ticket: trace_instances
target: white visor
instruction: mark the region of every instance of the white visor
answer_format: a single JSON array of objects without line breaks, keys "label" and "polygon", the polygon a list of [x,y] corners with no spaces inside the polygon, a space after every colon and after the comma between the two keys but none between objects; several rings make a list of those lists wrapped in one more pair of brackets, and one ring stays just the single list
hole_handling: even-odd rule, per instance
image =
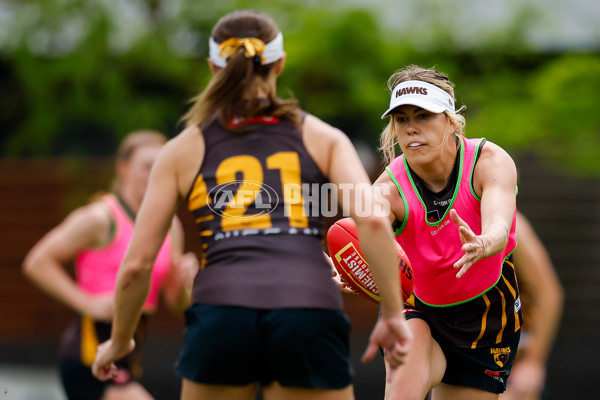
[{"label": "white visor", "polygon": [[439,113],[446,111],[454,113],[455,109],[454,101],[450,94],[438,87],[429,83],[415,80],[401,82],[392,90],[389,109],[380,117],[383,119],[390,115],[394,109],[402,105],[408,104],[417,106],[434,113]]},{"label": "white visor", "polygon": [[[263,52],[261,55],[261,64],[266,65],[274,62],[280,59],[284,55],[283,42],[283,36],[280,31],[275,38],[270,42],[266,44]],[[223,68],[227,65],[227,60],[221,56],[221,50],[218,43],[210,36],[209,43],[209,57],[217,67]]]}]

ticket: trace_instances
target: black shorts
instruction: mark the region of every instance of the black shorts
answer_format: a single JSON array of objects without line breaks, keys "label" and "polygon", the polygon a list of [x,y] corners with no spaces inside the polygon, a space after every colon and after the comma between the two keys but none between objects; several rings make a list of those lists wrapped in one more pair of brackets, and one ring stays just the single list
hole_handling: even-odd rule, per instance
[{"label": "black shorts", "polygon": [[283,387],[337,389],[344,388],[351,384],[353,372],[349,355],[349,341],[350,323],[348,318],[342,311],[321,309],[286,309],[262,310],[240,307],[195,304],[185,311],[186,332],[182,351],[176,366],[176,375],[197,383],[240,386],[258,382],[263,385],[276,381]]},{"label": "black shorts", "polygon": [[89,366],[84,365],[81,361],[65,358],[59,362],[59,372],[62,385],[68,399],[73,400],[100,400],[103,396],[105,391],[109,386],[114,385],[124,386],[133,381],[129,372],[125,369],[118,367],[118,375],[114,380],[108,381],[101,381],[94,377]]},{"label": "black shorts", "polygon": [[[432,336],[440,346],[445,356],[447,364],[445,373],[442,379],[443,384],[458,385],[479,388],[494,393],[503,393],[506,389],[507,381],[516,355],[520,337],[520,330],[502,341],[494,345],[478,347],[474,349],[468,348],[460,348],[449,343],[432,328]],[[428,322],[421,312],[408,306],[405,311],[406,319],[418,318]]]}]

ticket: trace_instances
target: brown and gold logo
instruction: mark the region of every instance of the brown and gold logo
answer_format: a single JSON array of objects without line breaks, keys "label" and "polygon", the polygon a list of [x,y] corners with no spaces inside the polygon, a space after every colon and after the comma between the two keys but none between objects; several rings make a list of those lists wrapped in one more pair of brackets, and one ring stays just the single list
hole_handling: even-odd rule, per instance
[{"label": "brown and gold logo", "polygon": [[505,347],[503,348],[491,348],[490,351],[494,358],[494,361],[498,366],[502,368],[508,362],[510,355],[511,351],[510,347]]}]

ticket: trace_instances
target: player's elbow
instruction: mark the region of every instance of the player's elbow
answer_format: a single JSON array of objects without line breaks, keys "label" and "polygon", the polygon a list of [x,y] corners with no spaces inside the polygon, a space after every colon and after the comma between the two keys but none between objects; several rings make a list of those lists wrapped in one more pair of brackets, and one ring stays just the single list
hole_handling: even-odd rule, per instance
[{"label": "player's elbow", "polygon": [[562,313],[565,297],[564,291],[562,287],[558,281],[547,280],[543,282],[539,290],[539,302],[549,309],[558,314]]},{"label": "player's elbow", "polygon": [[561,284],[557,282],[553,289],[552,297],[554,302],[554,305],[556,309],[562,310],[564,304],[565,296],[564,290]]},{"label": "player's elbow", "polygon": [[24,275],[29,278],[31,275],[34,268],[34,264],[30,258],[29,257],[25,259],[21,267],[21,270]]},{"label": "player's elbow", "polygon": [[33,277],[39,268],[39,266],[43,264],[42,256],[37,252],[30,252],[25,258],[21,267],[21,270],[24,275],[29,278]]}]

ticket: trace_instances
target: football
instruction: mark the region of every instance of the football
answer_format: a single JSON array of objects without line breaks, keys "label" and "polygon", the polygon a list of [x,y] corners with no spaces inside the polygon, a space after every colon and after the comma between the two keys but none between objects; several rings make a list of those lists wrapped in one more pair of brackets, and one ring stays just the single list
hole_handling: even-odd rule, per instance
[{"label": "football", "polygon": [[[354,222],[351,218],[343,218],[334,223],[327,232],[327,245],[329,253],[334,265],[344,282],[352,289],[370,301],[375,303],[379,303],[380,299],[379,293],[368,265],[361,251],[356,226]],[[405,302],[411,296],[414,285],[414,277],[412,267],[408,258],[400,245],[394,241],[399,258],[398,263],[403,298]]]}]

